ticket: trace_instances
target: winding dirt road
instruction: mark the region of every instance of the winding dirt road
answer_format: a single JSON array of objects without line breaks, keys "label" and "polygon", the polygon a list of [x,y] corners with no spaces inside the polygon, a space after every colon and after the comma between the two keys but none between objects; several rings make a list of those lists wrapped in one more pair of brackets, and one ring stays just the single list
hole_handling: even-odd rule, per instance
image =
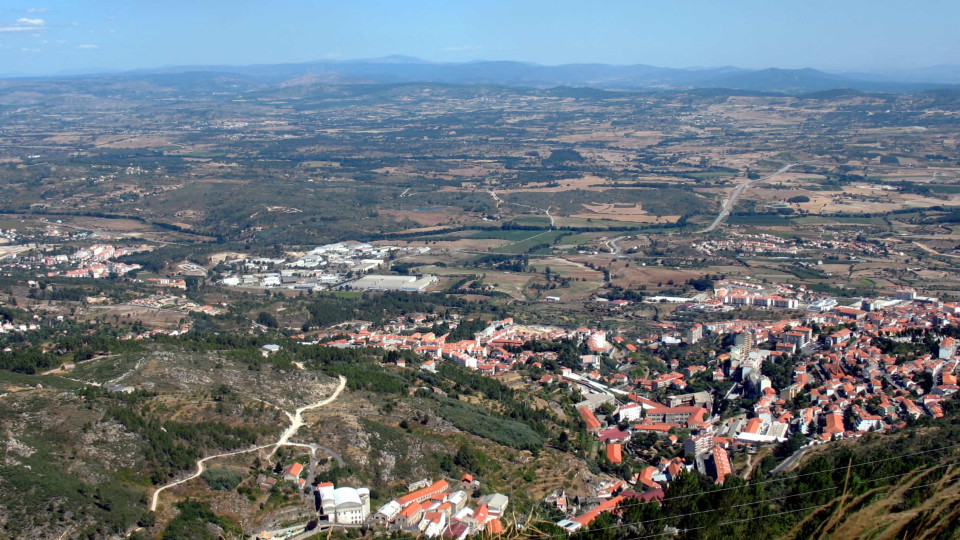
[{"label": "winding dirt road", "polygon": [[312,448],[310,444],[298,443],[290,443],[289,440],[304,423],[302,416],[303,412],[324,406],[336,400],[345,387],[347,382],[345,377],[340,376],[338,386],[331,396],[316,403],[299,408],[292,414],[284,411],[291,420],[291,424],[281,435],[277,442],[269,444],[209,456],[196,461],[197,471],[192,475],[157,488],[152,497],[150,507],[150,511],[156,511],[160,495],[163,491],[199,477],[204,471],[206,462],[210,460],[257,451],[273,447],[268,457],[273,455],[280,446],[295,446]]}]

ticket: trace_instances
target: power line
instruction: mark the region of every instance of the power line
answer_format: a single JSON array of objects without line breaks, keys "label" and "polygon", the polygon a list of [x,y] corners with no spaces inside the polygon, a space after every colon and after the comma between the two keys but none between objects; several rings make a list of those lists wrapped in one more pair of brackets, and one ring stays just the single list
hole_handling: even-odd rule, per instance
[{"label": "power line", "polygon": [[[661,501],[661,505],[665,502],[691,497],[711,494],[740,489],[744,489],[779,481],[790,480],[847,469],[848,465],[831,469],[787,477],[776,478],[755,483],[718,489],[705,493],[701,493],[680,495]],[[787,498],[833,490],[837,489],[837,485],[830,488],[789,495],[704,511],[663,517],[640,523],[639,525],[700,514],[714,512],[727,509],[753,505]],[[957,444],[874,460],[851,465],[849,467],[857,467],[941,451],[960,448],[960,444]],[[868,483],[903,476],[902,474],[866,480]],[[957,461],[932,467],[926,470],[934,470],[956,464]],[[562,535],[549,535],[534,537],[543,540],[566,536]],[[648,503],[636,502],[622,505],[622,507],[636,506]],[[598,531],[626,526],[624,523],[619,525],[594,530]]]},{"label": "power line", "polygon": [[[769,498],[756,501],[695,512],[674,515],[656,518],[637,523],[629,524],[619,524],[612,526],[595,529],[591,529],[591,531],[599,531],[618,528],[629,525],[644,525],[666,520],[706,514],[726,510],[782,500],[805,495],[837,490],[841,486],[832,486],[832,487],[816,490]],[[883,477],[866,480],[865,482],[873,482],[906,476],[904,474],[896,474]],[[960,460],[940,465],[926,469],[926,471],[931,471],[942,468],[960,464]],[[550,536],[542,536],[536,538],[543,539],[566,536],[564,535],[554,535]],[[637,505],[628,505],[626,504],[620,507],[624,508]],[[714,492],[700,494],[707,495]]]},{"label": "power line", "polygon": [[[712,493],[745,488],[755,486],[765,485],[770,483],[796,479],[816,475],[821,475],[827,473],[846,469],[848,466],[839,466],[831,469],[791,476],[775,477],[771,479],[753,483],[742,486],[736,486],[718,489],[711,492]],[[946,450],[960,448],[960,444],[957,444],[908,454],[898,455],[886,458],[853,464],[852,467],[857,467],[899,459]],[[675,500],[700,495],[698,494],[686,494],[672,497],[660,503]]]},{"label": "power line", "polygon": [[[798,509],[778,512],[776,513],[722,522],[714,526],[719,527],[734,524],[741,523],[783,515],[792,514],[823,507],[826,505],[816,505]],[[935,482],[910,487],[905,489],[904,492],[936,485],[942,481],[942,479]],[[667,533],[663,532],[655,534],[639,537],[630,538],[625,540],[643,540],[662,536]],[[712,526],[701,526],[696,528],[684,529],[678,531],[683,533],[705,529]]]}]

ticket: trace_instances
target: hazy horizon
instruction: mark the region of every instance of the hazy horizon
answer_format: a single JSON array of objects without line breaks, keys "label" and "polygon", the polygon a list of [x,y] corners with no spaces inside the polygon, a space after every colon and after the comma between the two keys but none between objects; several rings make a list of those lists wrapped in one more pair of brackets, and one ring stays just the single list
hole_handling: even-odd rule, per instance
[{"label": "hazy horizon", "polygon": [[960,5],[937,0],[914,7],[891,1],[827,3],[819,0],[796,5],[745,0],[720,4],[704,1],[677,4],[616,1],[590,7],[568,0],[514,3],[466,1],[450,5],[432,0],[402,3],[374,0],[346,4],[297,0],[269,6],[255,1],[174,0],[125,2],[52,0],[45,2],[26,2],[0,9],[0,71],[4,75],[36,75],[163,68],[175,66],[282,64],[329,60],[366,59],[398,55],[420,58],[430,62],[513,61],[550,65],[593,63],[684,68],[732,66],[748,69],[780,68],[787,69],[810,68],[835,72],[888,72],[960,63],[960,36],[954,32],[953,21],[960,20]]}]

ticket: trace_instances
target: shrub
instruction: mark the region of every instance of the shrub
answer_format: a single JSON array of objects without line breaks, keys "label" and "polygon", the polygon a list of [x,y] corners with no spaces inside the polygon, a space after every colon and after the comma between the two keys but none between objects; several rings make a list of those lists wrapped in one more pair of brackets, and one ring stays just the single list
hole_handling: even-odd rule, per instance
[{"label": "shrub", "polygon": [[206,469],[201,475],[201,478],[208,484],[211,489],[219,491],[230,491],[236,488],[242,480],[242,475],[238,472],[229,469],[221,468]]}]

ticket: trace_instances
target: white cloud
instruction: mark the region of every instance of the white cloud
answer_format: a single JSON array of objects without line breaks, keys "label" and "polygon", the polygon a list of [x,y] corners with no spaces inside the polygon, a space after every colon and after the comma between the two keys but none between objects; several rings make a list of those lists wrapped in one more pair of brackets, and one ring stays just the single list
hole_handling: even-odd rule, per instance
[{"label": "white cloud", "polygon": [[80,49],[98,49],[99,47],[98,45],[94,44],[80,44],[75,47],[75,48]]},{"label": "white cloud", "polygon": [[22,17],[17,20],[15,24],[8,26],[4,26],[0,27],[0,33],[25,32],[41,32],[45,30],[45,20],[38,18],[30,18]]},{"label": "white cloud", "polygon": [[28,13],[46,13],[51,11],[51,9],[49,8],[29,8],[25,10]]}]

